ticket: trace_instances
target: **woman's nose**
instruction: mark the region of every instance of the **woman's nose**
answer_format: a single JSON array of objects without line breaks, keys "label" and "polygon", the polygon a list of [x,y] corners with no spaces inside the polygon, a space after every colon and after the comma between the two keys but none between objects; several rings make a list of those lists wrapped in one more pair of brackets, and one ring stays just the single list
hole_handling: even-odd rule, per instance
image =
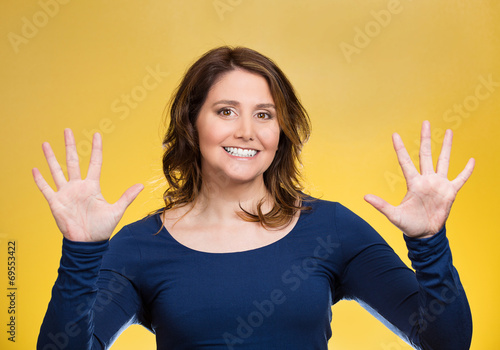
[{"label": "woman's nose", "polygon": [[253,121],[251,116],[244,115],[239,118],[237,127],[235,131],[235,138],[240,138],[247,141],[249,140],[253,140],[254,138],[254,130]]}]

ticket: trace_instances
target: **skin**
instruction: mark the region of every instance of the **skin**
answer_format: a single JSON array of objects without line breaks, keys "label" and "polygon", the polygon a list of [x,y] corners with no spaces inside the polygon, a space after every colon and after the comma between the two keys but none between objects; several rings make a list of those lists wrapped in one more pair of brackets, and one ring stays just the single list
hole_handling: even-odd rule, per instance
[{"label": "skin", "polygon": [[99,133],[94,134],[91,157],[87,177],[82,180],[80,171],[74,136],[70,129],[64,129],[66,152],[66,161],[68,172],[67,180],[51,148],[50,144],[46,142],[41,145],[54,181],[57,191],[53,190],[47,183],[37,168],[33,168],[32,172],[35,182],[47,201],[59,229],[65,238],[74,241],[90,242],[108,240],[126,209],[143,189],[143,184],[137,184],[127,189],[117,202],[113,204],[108,203],[102,195],[100,188],[100,175],[102,163],[102,139]]},{"label": "skin", "polygon": [[[272,115],[275,111],[271,106],[274,102],[264,79],[246,71],[236,70],[224,75],[211,89],[197,121],[202,159],[203,187],[200,195],[194,203],[168,212],[163,219],[166,227],[175,239],[190,248],[211,252],[228,252],[252,249],[271,243],[285,236],[294,226],[298,218],[298,214],[288,226],[278,230],[265,230],[260,224],[245,222],[236,215],[240,204],[248,210],[252,209],[261,198],[268,198],[262,174],[272,162],[279,140],[279,126],[276,118],[267,118],[265,114]],[[127,208],[143,189],[143,184],[136,184],[127,189],[116,203],[110,204],[102,196],[99,183],[102,161],[102,140],[98,132],[94,135],[92,152],[87,177],[82,180],[74,136],[69,128],[64,131],[65,136],[68,179],[64,174],[49,144],[44,142],[42,148],[56,186],[56,192],[49,186],[37,168],[32,169],[34,181],[46,199],[58,226],[65,238],[75,241],[100,241],[108,239]],[[407,192],[400,204],[395,207],[376,195],[366,195],[365,200],[387,217],[390,221],[408,236],[418,238],[429,238],[444,226],[458,192],[471,175],[474,167],[474,159],[470,159],[462,172],[453,180],[447,179],[452,140],[452,130],[446,131],[440,156],[435,171],[431,153],[431,135],[429,122],[424,120],[421,133],[420,160],[420,173],[414,166],[399,135],[393,134],[393,145],[407,183]],[[251,159],[229,156],[222,146],[230,146],[259,150],[257,156]],[[267,201],[262,210],[268,209],[271,202]]]},{"label": "skin", "polygon": [[459,191],[472,174],[476,160],[471,158],[463,170],[455,179],[451,181],[447,179],[453,134],[451,130],[446,131],[436,169],[434,171],[431,149],[431,131],[429,121],[424,121],[422,125],[420,150],[419,154],[420,174],[415,167],[405,147],[401,138],[397,133],[393,134],[393,145],[407,184],[407,192],[402,201],[398,206],[391,205],[381,198],[371,194],[364,197],[366,201],[382,213],[407,236],[415,238],[427,238],[431,237],[442,229],[449,215],[453,203]]},{"label": "skin", "polygon": [[[255,191],[262,195],[266,193],[263,179],[263,175],[274,159],[278,146],[280,130],[273,99],[265,79],[258,75],[237,69],[229,72],[222,76],[211,88],[197,118],[196,125],[199,137],[199,142],[202,159],[202,177],[204,182],[211,183],[220,183],[222,177],[225,187],[230,186],[228,194],[241,192],[243,187],[249,193]],[[236,157],[225,151],[224,147],[233,147],[258,151],[254,157]]]}]

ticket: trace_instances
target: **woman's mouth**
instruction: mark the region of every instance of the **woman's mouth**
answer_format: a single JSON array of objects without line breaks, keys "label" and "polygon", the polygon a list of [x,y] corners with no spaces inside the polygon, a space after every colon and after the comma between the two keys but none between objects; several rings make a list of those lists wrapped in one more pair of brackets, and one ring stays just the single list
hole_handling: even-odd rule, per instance
[{"label": "woman's mouth", "polygon": [[223,147],[226,152],[233,156],[240,157],[254,157],[258,152],[257,150],[251,149],[247,149],[232,147]]}]

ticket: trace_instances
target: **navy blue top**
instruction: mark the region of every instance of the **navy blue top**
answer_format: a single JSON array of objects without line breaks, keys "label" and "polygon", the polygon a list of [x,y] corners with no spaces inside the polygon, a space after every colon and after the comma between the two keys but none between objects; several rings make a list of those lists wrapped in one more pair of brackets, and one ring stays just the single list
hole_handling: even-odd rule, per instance
[{"label": "navy blue top", "polygon": [[126,226],[108,242],[82,243],[64,239],[59,273],[38,340],[37,349],[51,349],[62,344],[71,349],[107,349],[128,325],[138,323],[156,333],[157,349],[326,349],[331,333],[331,306],[341,299],[355,299],[393,330],[411,342],[414,347],[424,349],[469,349],[472,331],[472,322],[469,306],[457,272],[453,265],[445,229],[428,239],[405,239],[415,273],[406,266],[378,233],[359,217],[338,203],[316,200],[310,203],[312,210],[302,212],[296,226],[283,238],[267,246],[242,252],[224,253],[210,253],[193,250],[177,242],[164,228],[156,235],[162,224],[158,213]]}]

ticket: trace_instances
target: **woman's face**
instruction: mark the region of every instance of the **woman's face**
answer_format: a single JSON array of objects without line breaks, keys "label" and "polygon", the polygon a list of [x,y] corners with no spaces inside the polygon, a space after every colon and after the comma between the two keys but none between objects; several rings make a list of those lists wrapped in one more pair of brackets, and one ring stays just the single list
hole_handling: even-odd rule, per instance
[{"label": "woman's face", "polygon": [[236,69],[221,76],[211,88],[196,120],[201,158],[202,173],[204,178],[208,177],[224,184],[262,181],[262,175],[272,162],[278,147],[280,129],[276,115],[276,108],[267,82],[262,76],[240,69]]}]

